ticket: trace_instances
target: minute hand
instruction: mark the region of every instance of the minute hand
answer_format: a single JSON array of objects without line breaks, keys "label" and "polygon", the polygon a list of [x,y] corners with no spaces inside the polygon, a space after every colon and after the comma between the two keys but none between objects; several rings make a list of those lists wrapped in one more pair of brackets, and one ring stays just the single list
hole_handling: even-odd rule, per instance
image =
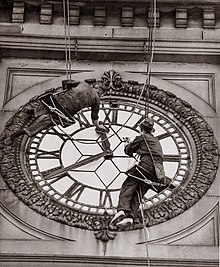
[{"label": "minute hand", "polygon": [[105,132],[100,132],[101,139],[102,143],[102,147],[104,151],[109,151],[110,149],[110,144],[108,140],[107,136]]},{"label": "minute hand", "polygon": [[75,169],[81,167],[97,160],[101,158],[106,155],[106,151],[104,151],[98,154],[94,155],[93,155],[87,158],[75,163],[63,168],[56,170],[49,174],[44,176],[44,179],[50,179],[64,173],[73,169]]}]

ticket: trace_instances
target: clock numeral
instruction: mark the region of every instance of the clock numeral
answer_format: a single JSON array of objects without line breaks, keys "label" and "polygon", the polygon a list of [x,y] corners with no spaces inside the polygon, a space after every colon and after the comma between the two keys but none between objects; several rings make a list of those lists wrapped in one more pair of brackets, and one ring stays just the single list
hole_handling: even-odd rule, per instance
[{"label": "clock numeral", "polygon": [[170,133],[168,132],[161,134],[156,137],[160,140],[170,137]]},{"label": "clock numeral", "polygon": [[[60,151],[58,150],[50,151],[46,151],[41,149],[37,149],[37,153],[36,151],[37,157],[39,159],[59,159],[60,157]],[[33,153],[29,152],[31,153],[29,154],[35,154]]]},{"label": "clock numeral", "polygon": [[74,184],[67,189],[65,193],[64,192],[63,196],[69,199],[74,197],[74,200],[77,201],[78,201],[83,192],[85,188],[85,185],[82,184],[78,182],[74,182]]},{"label": "clock numeral", "polygon": [[99,202],[99,206],[104,207],[108,205],[106,204],[110,204],[107,206],[113,207],[113,201],[112,203],[111,193],[107,190],[103,191],[100,192]]},{"label": "clock numeral", "polygon": [[168,162],[166,161],[171,162],[179,162],[181,159],[182,158],[178,155],[164,155],[164,161]]},{"label": "clock numeral", "polygon": [[119,106],[118,102],[112,102],[111,105],[112,109],[113,107],[112,112],[112,123],[115,124],[117,123],[118,119],[118,106]]},{"label": "clock numeral", "polygon": [[78,112],[78,113],[74,115],[74,120],[75,118],[76,122],[77,120],[81,128],[85,127],[86,128],[90,127],[91,125],[91,124],[87,118],[83,113],[84,112]]},{"label": "clock numeral", "polygon": [[105,116],[105,118],[103,122],[105,124],[107,122],[111,124],[112,122],[110,118],[110,115],[112,111],[110,108],[108,111],[104,108],[103,109]]}]

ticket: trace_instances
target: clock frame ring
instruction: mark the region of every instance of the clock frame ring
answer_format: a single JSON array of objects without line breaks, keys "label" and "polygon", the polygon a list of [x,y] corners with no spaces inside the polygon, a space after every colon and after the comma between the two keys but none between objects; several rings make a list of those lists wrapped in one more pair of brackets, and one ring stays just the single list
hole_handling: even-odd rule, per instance
[{"label": "clock frame ring", "polygon": [[[188,133],[196,151],[196,165],[185,186],[171,194],[169,198],[145,210],[144,211],[147,226],[151,226],[166,221],[175,217],[191,207],[204,195],[211,185],[215,177],[218,168],[219,158],[219,152],[218,145],[211,128],[200,113],[193,108],[190,104],[171,93],[158,88],[154,86],[150,86],[149,97],[149,106],[154,110],[160,110],[179,124],[179,127],[184,127]],[[23,171],[20,160],[21,154],[25,152],[21,151],[23,137],[19,137],[18,142],[12,145],[5,141],[16,129],[20,129],[29,123],[26,108],[30,106],[34,107],[38,106],[38,100],[39,96],[32,99],[18,110],[12,118],[8,121],[0,139],[0,155],[1,163],[0,167],[1,173],[6,183],[18,198],[32,209],[45,216],[50,219],[72,226],[95,231],[97,234],[104,231],[107,239],[113,239],[115,235],[111,233],[118,230],[108,225],[112,217],[105,212],[103,215],[91,214],[77,210],[72,210],[57,203],[38,189]],[[119,97],[139,99],[143,85],[132,81],[127,81],[117,80],[117,91],[114,86],[110,87],[108,82],[108,89],[106,97]],[[130,230],[142,228],[141,218],[130,228],[124,230]],[[105,87],[105,83],[101,80],[93,82],[93,86],[96,85]],[[145,93],[141,95],[140,101],[145,102]]]}]

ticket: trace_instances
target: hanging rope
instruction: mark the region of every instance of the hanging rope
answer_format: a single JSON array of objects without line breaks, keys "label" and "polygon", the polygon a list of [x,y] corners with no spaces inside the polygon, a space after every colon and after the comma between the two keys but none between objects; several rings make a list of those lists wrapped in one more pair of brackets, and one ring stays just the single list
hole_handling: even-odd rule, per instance
[{"label": "hanging rope", "polygon": [[145,87],[146,92],[145,103],[145,117],[148,117],[149,113],[149,97],[150,91],[149,93],[150,88],[150,84],[151,68],[153,60],[155,46],[156,32],[156,0],[153,0],[153,4],[152,1],[150,5],[149,20],[149,25],[148,44],[147,63],[146,68],[147,66],[146,71],[147,75],[144,87]]},{"label": "hanging rope", "polygon": [[[66,73],[67,79],[71,79],[71,45],[70,28],[70,4],[69,0],[67,0],[67,2],[64,0],[63,1],[63,12],[64,26],[64,30],[65,48],[65,53],[66,69]],[[66,22],[67,20],[67,24]]]},{"label": "hanging rope", "polygon": [[68,34],[68,56],[69,56],[68,61],[69,65],[68,63],[69,67],[69,78],[71,81],[71,46],[70,31],[70,5],[69,0],[67,0],[67,18]]},{"label": "hanging rope", "polygon": [[[145,104],[145,117],[147,117],[149,113],[149,91],[150,79],[151,67],[153,60],[154,50],[155,46],[156,24],[156,0],[153,0],[153,10],[151,7],[150,18],[148,45],[148,52],[147,69],[146,71],[147,75],[146,79],[136,103],[134,108],[132,112],[125,122],[122,124],[120,128],[111,135],[105,139],[109,139],[115,135],[126,125],[133,115],[137,106],[138,106],[141,98],[144,92],[146,91]],[[69,77],[71,80],[71,62],[70,35],[69,14],[69,0],[67,0],[67,12],[68,40],[68,60],[66,56],[66,58],[68,69]],[[88,144],[88,143],[87,141],[81,141],[74,139],[71,136],[71,139],[76,141],[82,143]],[[62,129],[56,124],[56,125],[63,133],[67,133]],[[103,142],[103,140],[101,141],[95,141],[94,143],[99,143]],[[75,47],[75,54],[76,52],[77,44],[77,40],[76,42]],[[65,31],[65,41],[66,39],[66,29]],[[63,0],[64,6],[65,4],[65,0]],[[94,144],[91,142],[90,141],[89,144],[90,144]],[[154,23],[151,22],[154,21]],[[65,22],[64,25],[65,27]]]},{"label": "hanging rope", "polygon": [[67,31],[66,27],[67,29],[66,24],[66,5],[65,0],[63,0],[63,11],[64,27],[64,32],[65,48],[65,53],[66,69],[66,74],[68,80],[68,59],[67,44]]},{"label": "hanging rope", "polygon": [[139,193],[137,189],[136,191],[138,195],[138,200],[140,205],[140,209],[142,218],[142,222],[144,230],[145,244],[145,246],[147,258],[148,267],[150,267],[151,266],[150,261],[149,251],[148,244],[149,236],[149,232],[145,224],[145,220],[143,208],[144,203],[143,203],[142,199],[143,199],[141,191],[141,187]]}]

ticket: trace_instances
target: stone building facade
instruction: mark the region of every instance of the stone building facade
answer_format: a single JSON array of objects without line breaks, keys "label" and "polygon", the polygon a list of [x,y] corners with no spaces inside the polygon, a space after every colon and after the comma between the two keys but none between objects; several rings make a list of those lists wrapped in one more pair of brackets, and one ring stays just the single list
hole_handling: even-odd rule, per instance
[{"label": "stone building facade", "polygon": [[[159,266],[218,266],[219,260],[219,143],[220,139],[219,132],[220,38],[220,4],[218,0],[156,0],[155,21],[151,19],[153,1],[147,0],[129,1],[81,0],[77,1],[45,0],[7,0],[0,3],[1,8],[0,25],[0,72],[1,118],[0,131],[1,161],[0,170],[0,266]],[[46,138],[45,132],[33,139],[22,137],[14,143],[7,143],[7,138],[17,127],[20,129],[30,122],[25,109],[31,105],[37,105],[37,97],[49,89],[60,87],[62,80],[66,79],[70,68],[72,79],[82,81],[87,80],[93,85],[103,85],[108,92],[104,99],[102,108],[106,123],[112,125],[124,125],[120,120],[120,114],[124,111],[142,115],[146,106],[146,95],[140,93],[146,80],[147,66],[149,59],[149,32],[154,23],[156,28],[153,62],[151,66],[150,89],[148,102],[151,114],[157,125],[161,142],[166,142],[166,138],[171,138],[165,147],[165,153],[171,143],[175,155],[170,153],[166,154],[167,172],[172,164],[177,166],[173,175],[178,190],[147,197],[144,207],[144,212],[149,235],[147,241],[141,220],[137,221],[133,228],[120,231],[109,226],[114,206],[111,193],[100,189],[98,205],[76,203],[85,190],[79,184],[56,199],[57,192],[45,189],[49,179],[41,180],[48,174],[40,169],[39,159],[60,159],[65,151],[67,139],[63,139],[62,152],[45,152],[40,145]],[[89,172],[94,173],[102,179],[103,172],[98,170]],[[68,22],[65,39],[64,15]],[[110,124],[107,114],[116,114],[115,110],[120,110],[116,115],[112,115]],[[132,135],[134,126],[126,126]],[[140,97],[140,107],[134,105]],[[120,161],[115,160],[116,170]],[[68,154],[67,162],[73,155]],[[81,130],[87,127],[81,126]]]}]

